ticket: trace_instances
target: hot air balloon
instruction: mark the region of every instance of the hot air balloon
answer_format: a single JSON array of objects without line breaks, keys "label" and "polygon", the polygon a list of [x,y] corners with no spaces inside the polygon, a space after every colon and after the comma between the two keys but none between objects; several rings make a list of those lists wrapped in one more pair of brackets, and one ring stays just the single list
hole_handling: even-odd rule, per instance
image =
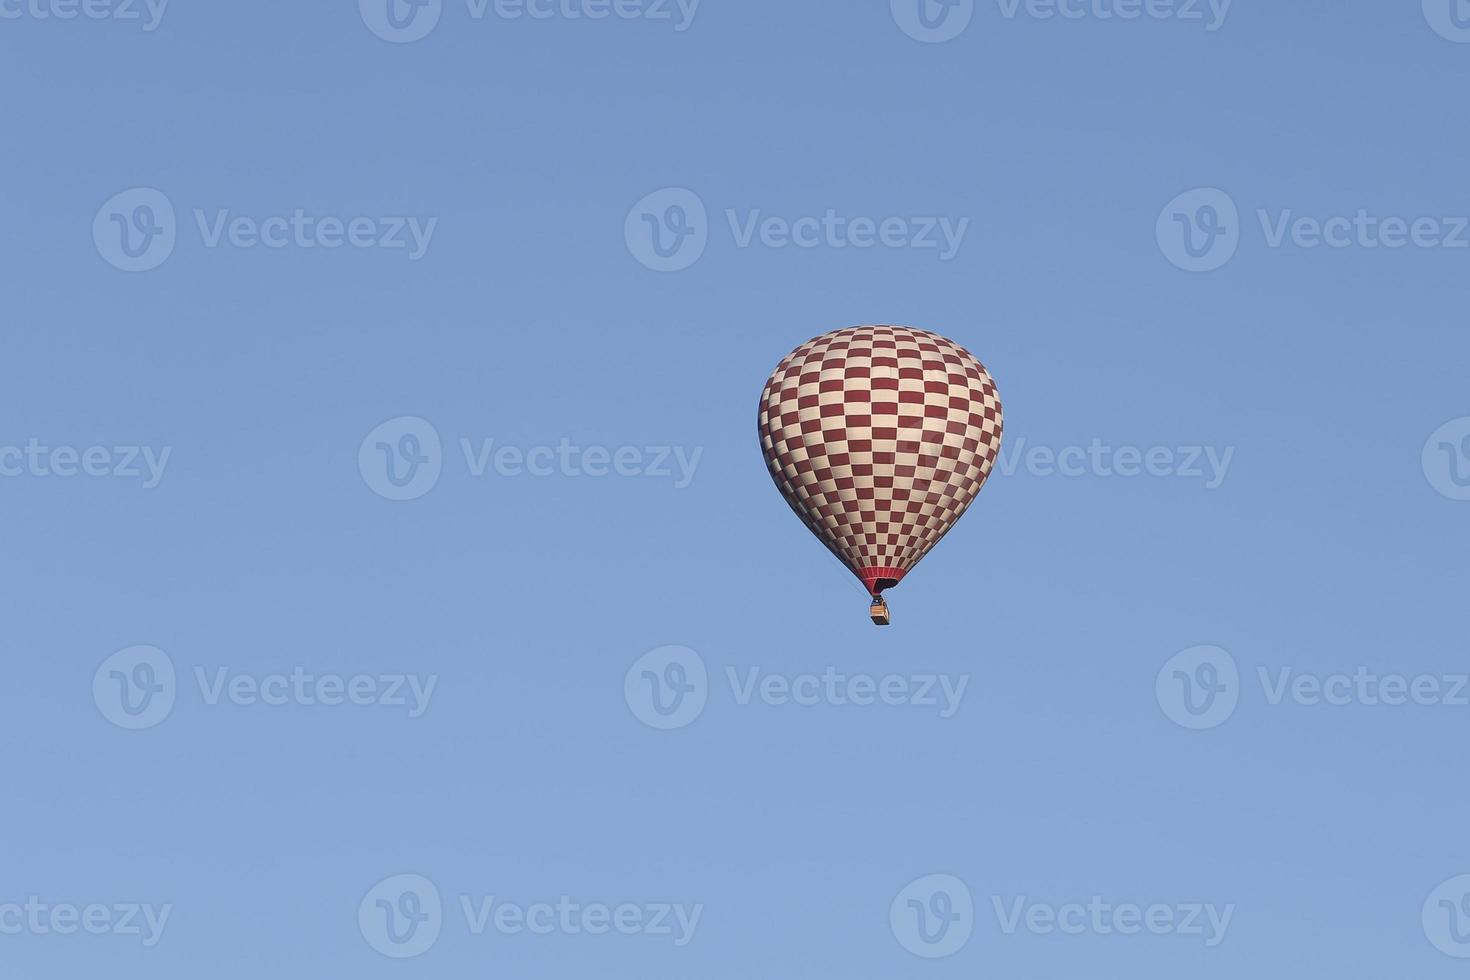
[{"label": "hot air balloon", "polygon": [[828,332],[799,346],[780,362],[765,385],[759,404],[759,432],[765,460],[779,491],[800,519],[869,590],[872,622],[888,626],[889,614],[883,591],[894,586],[934,547],[972,503],[993,468],[1002,438],[1002,407],[992,379],[982,363],[962,347],[936,334],[906,326],[864,325]]}]

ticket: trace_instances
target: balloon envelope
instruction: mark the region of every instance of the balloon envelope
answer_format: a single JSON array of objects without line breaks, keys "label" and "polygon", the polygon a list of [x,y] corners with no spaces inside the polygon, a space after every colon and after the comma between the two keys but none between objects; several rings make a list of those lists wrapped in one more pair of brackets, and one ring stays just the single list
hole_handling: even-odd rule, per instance
[{"label": "balloon envelope", "polygon": [[965,349],[936,334],[904,326],[868,325],[833,331],[800,345],[779,364],[767,382],[759,405],[759,431],[766,462],[781,494],[809,529],[876,595],[896,583],[944,536],[975,498],[993,468],[1002,437],[1002,407],[993,382],[983,365]]}]

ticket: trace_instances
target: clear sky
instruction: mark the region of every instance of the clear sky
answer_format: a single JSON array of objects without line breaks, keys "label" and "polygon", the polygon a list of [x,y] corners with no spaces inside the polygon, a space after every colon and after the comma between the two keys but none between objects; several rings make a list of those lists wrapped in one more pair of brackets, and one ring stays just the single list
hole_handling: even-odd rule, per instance
[{"label": "clear sky", "polygon": [[[783,977],[1454,977],[1470,949],[1465,743],[1470,470],[1468,4],[1143,0],[812,0],[405,1],[1,0],[0,483],[6,788],[0,819],[0,974],[19,977]],[[987,363],[1007,408],[1003,465],[955,531],[892,593],[893,627],[870,625],[861,586],[801,527],[771,486],[756,443],[756,399],[770,370],[794,346],[829,329],[870,322],[911,324],[949,336]]]}]

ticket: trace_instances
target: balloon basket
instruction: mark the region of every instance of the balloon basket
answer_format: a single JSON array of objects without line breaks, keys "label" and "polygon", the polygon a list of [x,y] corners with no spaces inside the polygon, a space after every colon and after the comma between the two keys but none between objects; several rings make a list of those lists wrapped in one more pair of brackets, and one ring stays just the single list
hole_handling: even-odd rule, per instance
[{"label": "balloon basket", "polygon": [[890,615],[889,610],[885,601],[881,596],[875,596],[870,607],[870,616],[874,625],[885,626],[890,625]]}]

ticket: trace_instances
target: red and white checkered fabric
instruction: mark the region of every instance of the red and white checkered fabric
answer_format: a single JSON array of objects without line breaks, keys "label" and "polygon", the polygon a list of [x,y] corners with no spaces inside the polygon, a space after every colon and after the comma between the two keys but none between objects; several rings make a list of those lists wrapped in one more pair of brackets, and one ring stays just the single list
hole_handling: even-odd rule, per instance
[{"label": "red and white checkered fabric", "polygon": [[867,325],[830,332],[801,345],[780,363],[766,384],[760,401],[759,428],[765,459],[778,488],[800,518],[875,595],[893,585],[942,538],[973,501],[993,468],[1002,438],[1002,407],[993,382],[983,365],[965,349],[933,333],[902,326]]}]

